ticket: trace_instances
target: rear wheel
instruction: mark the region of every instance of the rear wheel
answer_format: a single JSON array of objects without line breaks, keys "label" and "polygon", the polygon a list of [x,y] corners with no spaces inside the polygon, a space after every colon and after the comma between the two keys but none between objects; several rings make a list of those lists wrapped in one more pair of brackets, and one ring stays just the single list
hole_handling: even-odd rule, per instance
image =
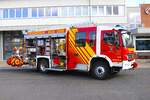
[{"label": "rear wheel", "polygon": [[102,62],[95,62],[92,67],[91,71],[91,75],[95,78],[101,80],[103,80],[109,77],[110,73],[110,68],[109,67],[106,63]]},{"label": "rear wheel", "polygon": [[49,65],[47,60],[41,60],[38,62],[37,69],[38,71],[42,72],[46,72],[47,71],[46,68],[49,68]]}]

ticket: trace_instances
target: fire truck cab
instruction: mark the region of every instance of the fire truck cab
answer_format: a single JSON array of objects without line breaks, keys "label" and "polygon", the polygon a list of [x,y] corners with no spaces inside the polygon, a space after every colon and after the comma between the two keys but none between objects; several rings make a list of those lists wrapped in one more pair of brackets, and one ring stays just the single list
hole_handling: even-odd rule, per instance
[{"label": "fire truck cab", "polygon": [[127,69],[132,69],[137,67],[137,65],[135,61],[135,56],[134,49],[132,43],[132,37],[130,33],[126,30],[113,27],[103,26],[88,26],[84,27],[73,27],[61,29],[48,30],[44,31],[37,31],[29,32],[23,37],[25,37],[26,47],[25,62],[29,64],[34,65],[36,66],[37,70],[44,72],[48,70],[62,71],[69,70],[76,70],[85,71],[89,72],[92,76],[98,79],[105,79],[109,77],[110,75],[115,74],[122,70]]}]

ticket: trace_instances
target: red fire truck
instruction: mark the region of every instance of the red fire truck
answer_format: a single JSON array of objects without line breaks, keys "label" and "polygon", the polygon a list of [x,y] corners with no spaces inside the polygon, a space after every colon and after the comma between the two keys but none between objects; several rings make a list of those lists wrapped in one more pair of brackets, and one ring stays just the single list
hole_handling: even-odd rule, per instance
[{"label": "red fire truck", "polygon": [[59,29],[41,31],[37,31],[29,32],[24,36],[25,40],[25,51],[23,58],[24,63],[34,65],[36,66],[37,70],[44,72],[50,70],[60,71],[73,70],[87,71],[88,72],[94,77],[98,79],[104,79],[108,78],[111,74],[116,74],[122,70],[129,69],[133,69],[137,67],[137,65],[135,61],[135,54],[134,49],[132,43],[132,37],[131,33],[124,29],[119,28],[115,27],[101,26],[96,26],[92,25],[94,26],[75,27]]}]

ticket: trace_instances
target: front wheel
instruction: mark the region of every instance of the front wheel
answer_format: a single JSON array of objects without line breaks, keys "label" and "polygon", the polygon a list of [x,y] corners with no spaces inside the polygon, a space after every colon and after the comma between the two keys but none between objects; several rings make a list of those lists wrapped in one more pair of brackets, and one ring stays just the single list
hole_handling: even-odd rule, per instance
[{"label": "front wheel", "polygon": [[91,75],[95,78],[101,80],[103,80],[109,77],[110,73],[110,68],[109,67],[106,63],[102,62],[95,62],[92,67],[91,71]]}]

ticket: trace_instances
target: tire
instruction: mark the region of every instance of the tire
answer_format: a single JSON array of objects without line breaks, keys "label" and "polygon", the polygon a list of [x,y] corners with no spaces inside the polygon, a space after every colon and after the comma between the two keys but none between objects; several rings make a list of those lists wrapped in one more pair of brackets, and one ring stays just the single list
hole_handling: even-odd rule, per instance
[{"label": "tire", "polygon": [[95,79],[103,80],[108,78],[110,74],[110,69],[108,65],[106,63],[102,62],[95,62],[92,67],[91,72],[92,77],[97,78]]},{"label": "tire", "polygon": [[39,62],[38,60],[37,70],[41,72],[47,72],[46,68],[49,68],[49,65],[47,60],[40,60]]}]

